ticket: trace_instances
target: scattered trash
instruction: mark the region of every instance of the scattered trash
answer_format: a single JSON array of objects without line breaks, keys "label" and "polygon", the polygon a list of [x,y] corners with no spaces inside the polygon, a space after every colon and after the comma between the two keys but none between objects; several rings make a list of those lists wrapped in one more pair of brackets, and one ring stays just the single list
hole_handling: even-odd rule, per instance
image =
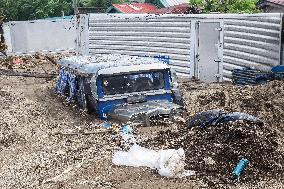
[{"label": "scattered trash", "polygon": [[207,157],[203,158],[203,159],[205,163],[205,164],[209,165],[213,165],[217,163],[216,162],[212,157]]},{"label": "scattered trash", "polygon": [[107,129],[111,128],[112,124],[108,122],[103,122],[102,125],[102,127]]},{"label": "scattered trash", "polygon": [[218,126],[207,127],[203,129],[199,127],[191,127],[179,128],[177,132],[171,129],[164,131],[160,131],[156,137],[143,141],[142,145],[146,147],[159,148],[171,148],[175,149],[179,148],[183,148],[185,152],[185,158],[186,168],[198,172],[198,175],[202,175],[202,180],[206,183],[214,184],[218,189],[218,183],[232,183],[232,172],[236,166],[236,162],[240,161],[240,157],[246,157],[251,163],[245,175],[241,176],[240,181],[252,183],[264,179],[272,177],[275,178],[283,178],[284,174],[283,170],[284,160],[283,152],[280,150],[281,146],[281,142],[278,142],[279,138],[273,127],[267,124],[260,126],[257,124],[244,121],[237,121],[222,123]]},{"label": "scattered trash", "polygon": [[233,173],[232,173],[234,177],[239,178],[240,176],[243,172],[249,163],[249,161],[247,159],[243,158],[242,158],[237,165],[234,170]]},{"label": "scattered trash", "polygon": [[118,151],[114,153],[112,162],[116,165],[121,165],[137,167],[144,166],[149,167],[152,169],[156,169],[161,176],[174,178],[178,178],[195,175],[195,171],[188,171],[184,169],[185,163],[185,154],[183,149],[181,148],[177,150],[172,149],[155,151],[156,150],[151,150],[140,146],[135,144],[127,151]]},{"label": "scattered trash", "polygon": [[133,130],[129,125],[125,125],[121,127],[121,133],[126,134],[131,134]]},{"label": "scattered trash", "polygon": [[284,73],[284,65],[278,65],[280,66],[276,66],[271,69],[272,72],[275,73]]},{"label": "scattered trash", "polygon": [[22,59],[18,57],[16,57],[12,59],[13,64],[19,65],[24,63]]},{"label": "scattered trash", "polygon": [[277,80],[283,80],[284,78],[284,66],[276,66],[271,69],[271,72],[261,72],[257,70],[254,68],[234,69],[232,72],[233,82],[234,83],[238,85],[254,85],[267,83],[268,81]]},{"label": "scattered trash", "polygon": [[226,113],[225,111],[218,109],[214,109],[207,111],[198,113],[188,118],[187,123],[187,125],[190,129],[190,127],[199,126],[202,128],[205,128],[211,125],[217,125],[221,123],[226,123],[232,121],[243,120],[254,123],[259,125],[263,125],[263,122],[258,118],[254,116],[250,115],[246,113],[236,112],[230,113]]}]

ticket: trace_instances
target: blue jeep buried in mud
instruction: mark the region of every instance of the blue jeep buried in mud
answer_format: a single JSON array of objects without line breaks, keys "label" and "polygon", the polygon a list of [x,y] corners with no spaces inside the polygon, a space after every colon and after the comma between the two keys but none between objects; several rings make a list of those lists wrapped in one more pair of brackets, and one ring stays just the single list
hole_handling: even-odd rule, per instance
[{"label": "blue jeep buried in mud", "polygon": [[76,100],[81,107],[90,110],[95,111],[101,119],[114,119],[121,122],[132,122],[145,123],[148,125],[150,120],[159,116],[166,117],[181,116],[183,109],[179,104],[181,103],[181,98],[176,86],[176,82],[173,73],[168,65],[162,62],[149,57],[141,57],[121,55],[98,55],[94,56],[75,56],[66,58],[59,61],[60,68],[60,72],[56,87],[56,92],[67,96],[68,101]]}]

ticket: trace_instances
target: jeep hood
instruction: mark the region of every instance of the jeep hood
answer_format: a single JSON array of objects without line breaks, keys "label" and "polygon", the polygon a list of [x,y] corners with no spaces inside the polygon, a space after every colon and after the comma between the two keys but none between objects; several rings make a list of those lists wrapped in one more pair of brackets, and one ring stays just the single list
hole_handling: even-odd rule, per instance
[{"label": "jeep hood", "polygon": [[169,115],[174,111],[181,108],[182,107],[178,105],[168,101],[162,100],[158,100],[160,101],[150,101],[139,103],[131,104],[127,104],[116,106],[110,113],[109,111],[108,117],[124,122],[133,121],[140,121],[144,122],[150,118],[151,116],[160,115]]}]

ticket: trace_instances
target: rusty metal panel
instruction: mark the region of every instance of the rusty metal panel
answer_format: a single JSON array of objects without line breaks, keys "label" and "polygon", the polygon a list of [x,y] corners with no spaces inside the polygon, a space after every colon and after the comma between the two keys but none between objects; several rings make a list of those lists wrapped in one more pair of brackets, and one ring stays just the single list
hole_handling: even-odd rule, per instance
[{"label": "rusty metal panel", "polygon": [[226,18],[224,21],[224,39],[223,60],[223,64],[224,80],[230,80],[231,76],[231,70],[236,68],[249,67],[254,67],[258,70],[265,71],[269,71],[272,67],[280,64],[281,37],[282,19],[282,14],[264,14],[260,15],[256,15],[246,16],[237,18]]},{"label": "rusty metal panel", "polygon": [[188,0],[161,0],[160,2],[164,5],[162,6],[169,7],[182,4],[187,3],[188,3]]},{"label": "rusty metal panel", "polygon": [[89,51],[91,55],[98,54],[107,54],[114,53],[143,56],[170,56],[170,65],[177,71],[177,75],[189,77],[190,71],[190,31],[191,26],[190,21],[187,17],[183,16],[153,15],[118,15],[96,14],[91,14],[89,20]]}]

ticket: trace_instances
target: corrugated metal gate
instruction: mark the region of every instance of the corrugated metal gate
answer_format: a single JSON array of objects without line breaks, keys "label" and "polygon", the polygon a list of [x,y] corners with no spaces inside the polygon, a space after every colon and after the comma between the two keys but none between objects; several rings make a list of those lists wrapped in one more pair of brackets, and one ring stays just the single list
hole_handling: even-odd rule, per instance
[{"label": "corrugated metal gate", "polygon": [[115,53],[144,56],[169,56],[172,67],[176,69],[179,76],[187,77],[194,76],[198,77],[197,73],[198,65],[196,46],[198,41],[196,35],[196,22],[219,22],[223,30],[221,38],[223,43],[222,46],[221,61],[223,80],[230,80],[231,76],[231,69],[252,66],[260,70],[268,70],[273,66],[280,64],[281,39],[282,16],[279,12],[274,14],[219,14],[181,15],[153,15],[109,14],[93,14],[83,16],[84,20],[89,20],[80,27],[80,33],[79,52],[92,55],[103,53]]}]

